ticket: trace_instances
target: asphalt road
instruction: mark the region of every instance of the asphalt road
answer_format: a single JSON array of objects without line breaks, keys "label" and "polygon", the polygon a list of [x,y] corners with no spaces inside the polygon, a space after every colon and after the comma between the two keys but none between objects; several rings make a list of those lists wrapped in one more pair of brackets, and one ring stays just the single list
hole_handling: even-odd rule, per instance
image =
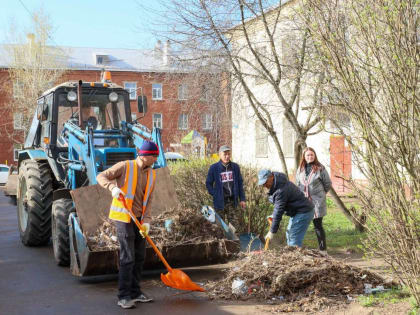
[{"label": "asphalt road", "polygon": [[[185,293],[164,287],[160,282],[159,274],[147,275],[143,284],[143,290],[155,298],[155,302],[138,305],[136,309],[124,310],[117,306],[117,276],[98,277],[85,279],[72,276],[68,268],[58,267],[54,262],[52,246],[38,247],[25,247],[20,241],[17,223],[16,206],[10,204],[9,198],[0,191],[0,314],[29,314],[33,315],[64,314],[163,314],[167,315],[186,314],[212,314],[253,313],[248,306],[245,311],[240,305],[227,307],[219,305],[214,302],[209,301],[204,293]],[[211,268],[197,268],[186,271],[195,282],[210,277],[214,277],[215,269]]]}]

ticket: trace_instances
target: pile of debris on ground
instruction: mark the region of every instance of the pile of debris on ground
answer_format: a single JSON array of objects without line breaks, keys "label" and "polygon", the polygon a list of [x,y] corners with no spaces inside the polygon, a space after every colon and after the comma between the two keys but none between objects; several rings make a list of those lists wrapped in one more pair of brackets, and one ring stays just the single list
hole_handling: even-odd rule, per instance
[{"label": "pile of debris on ground", "polygon": [[[192,244],[208,241],[216,240],[225,238],[224,233],[220,226],[210,223],[198,210],[177,208],[165,212],[154,218],[151,227],[149,235],[158,247],[161,249],[163,245],[170,246]],[[116,230],[112,220],[106,218],[101,226],[97,230],[95,234],[91,235],[86,235],[89,247],[92,251],[111,250],[119,249]]]},{"label": "pile of debris on ground", "polygon": [[281,249],[248,253],[231,263],[231,267],[226,270],[225,276],[222,280],[208,283],[208,294],[213,299],[244,300],[252,300],[263,301],[269,304],[276,304],[275,311],[287,312],[298,311],[317,311],[345,301],[351,301],[357,295],[365,293],[366,288],[378,287],[385,288],[397,284],[393,283],[386,283],[384,279],[377,275],[366,270],[351,266],[322,254],[316,250],[302,249],[294,247],[285,247]]}]

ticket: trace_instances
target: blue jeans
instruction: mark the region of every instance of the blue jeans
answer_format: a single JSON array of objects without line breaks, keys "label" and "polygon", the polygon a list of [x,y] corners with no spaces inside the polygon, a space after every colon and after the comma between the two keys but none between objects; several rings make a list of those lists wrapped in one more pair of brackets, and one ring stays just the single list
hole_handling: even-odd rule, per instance
[{"label": "blue jeans", "polygon": [[302,247],[303,240],[308,227],[312,220],[314,215],[314,210],[308,212],[302,213],[298,213],[294,216],[290,218],[286,233],[287,245],[290,246],[295,246]]}]

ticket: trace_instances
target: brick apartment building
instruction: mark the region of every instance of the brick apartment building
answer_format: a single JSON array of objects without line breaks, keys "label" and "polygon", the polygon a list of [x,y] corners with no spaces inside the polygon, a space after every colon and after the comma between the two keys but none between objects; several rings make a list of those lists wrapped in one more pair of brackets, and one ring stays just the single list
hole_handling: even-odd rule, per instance
[{"label": "brick apartment building", "polygon": [[[188,153],[192,149],[185,145],[181,145],[181,139],[192,130],[198,131],[207,141],[206,154],[214,153],[221,144],[231,143],[230,95],[228,89],[228,81],[224,79],[222,75],[213,75],[192,73],[177,65],[171,55],[169,43],[161,44],[159,40],[156,47],[151,50],[79,48],[73,47],[62,47],[67,53],[66,69],[59,83],[72,80],[95,81],[100,81],[104,69],[111,71],[112,81],[122,86],[130,92],[131,107],[133,118],[138,118],[139,123],[151,129],[154,126],[162,129],[163,144],[166,151],[172,151]],[[23,141],[25,131],[19,125],[20,114],[12,112],[7,105],[14,96],[19,85],[11,82],[8,70],[10,63],[8,54],[0,48],[0,131],[0,163],[12,164],[16,157],[16,153]],[[148,112],[144,115],[137,112],[137,99],[138,95],[146,95],[148,103]],[[15,137],[10,136],[13,132]],[[34,99],[34,109],[36,103]]]}]

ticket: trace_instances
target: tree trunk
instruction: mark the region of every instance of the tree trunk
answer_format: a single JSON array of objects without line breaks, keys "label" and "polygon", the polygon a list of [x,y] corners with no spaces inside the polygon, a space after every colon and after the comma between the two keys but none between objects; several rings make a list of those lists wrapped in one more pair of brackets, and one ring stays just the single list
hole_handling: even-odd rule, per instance
[{"label": "tree trunk", "polygon": [[345,205],[332,186],[329,192],[333,199],[334,199],[335,203],[338,207],[349,220],[353,223],[355,227],[359,232],[363,232],[364,230],[363,222],[360,222],[360,220],[356,218],[355,219],[355,214],[352,214],[351,212]]},{"label": "tree trunk", "polygon": [[275,144],[280,160],[282,165],[283,171],[286,175],[287,177],[289,176],[287,168],[287,166],[283,151],[280,144],[278,139],[276,135],[271,134],[271,136]]}]

